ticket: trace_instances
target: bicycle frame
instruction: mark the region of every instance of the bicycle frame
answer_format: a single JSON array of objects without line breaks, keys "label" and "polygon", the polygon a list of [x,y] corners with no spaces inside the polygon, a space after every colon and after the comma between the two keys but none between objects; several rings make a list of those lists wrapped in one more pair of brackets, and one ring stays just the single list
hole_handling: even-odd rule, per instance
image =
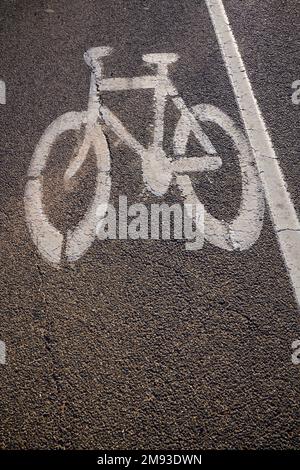
[{"label": "bicycle frame", "polygon": [[[197,121],[185,104],[182,98],[178,96],[178,92],[168,76],[168,66],[179,59],[176,54],[147,54],[143,56],[143,61],[157,65],[157,74],[130,78],[102,78],[103,72],[102,58],[110,53],[110,48],[91,48],[85,55],[85,61],[92,68],[88,112],[88,129],[92,128],[100,117],[106,125],[112,129],[114,133],[140,156],[142,161],[144,180],[147,186],[154,194],[163,195],[167,190],[174,172],[193,171],[199,171],[199,161],[189,158],[189,171],[184,160],[172,162],[171,158],[166,155],[163,149],[165,104],[167,97],[170,96],[176,108],[187,119],[187,124],[206,149],[208,154],[216,154],[215,149]],[[153,143],[147,149],[134,137],[128,132],[122,123],[109,108],[104,105],[99,98],[102,92],[124,91],[141,89],[154,89],[155,114]],[[184,140],[176,149],[178,155],[182,155],[186,147]]]}]

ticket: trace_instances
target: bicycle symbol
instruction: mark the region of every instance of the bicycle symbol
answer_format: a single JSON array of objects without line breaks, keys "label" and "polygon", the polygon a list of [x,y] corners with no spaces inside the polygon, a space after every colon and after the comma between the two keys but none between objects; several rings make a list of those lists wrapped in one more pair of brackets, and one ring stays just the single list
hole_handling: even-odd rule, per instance
[{"label": "bicycle symbol", "polygon": [[[102,72],[103,68],[102,59],[111,53],[112,49],[108,47],[96,47],[88,50],[84,55],[85,61],[92,71],[87,111],[65,113],[50,124],[42,136],[35,150],[30,164],[25,192],[25,209],[27,222],[32,238],[40,253],[47,261],[58,266],[64,257],[69,263],[78,260],[90,247],[96,236],[96,226],[99,222],[96,212],[100,204],[105,209],[109,203],[111,183],[110,170],[110,152],[103,129],[104,124],[141,157],[144,182],[148,190],[156,195],[164,195],[172,182],[180,188],[184,202],[192,205],[201,204],[195,192],[190,176],[193,173],[216,170],[222,166],[222,159],[217,153],[213,144],[200,125],[204,122],[216,124],[232,141],[237,152],[241,171],[242,191],[240,206],[237,216],[230,222],[216,219],[205,210],[205,239],[212,244],[226,250],[247,250],[259,237],[263,221],[264,199],[260,181],[251,149],[241,129],[237,127],[230,117],[213,105],[201,104],[188,108],[168,76],[169,66],[180,58],[175,54],[167,53],[146,54],[142,57],[145,62],[156,66],[157,74],[131,78],[104,78]],[[43,174],[53,146],[60,135],[70,130],[79,131],[83,126],[85,130],[83,140],[77,153],[75,153],[64,175],[65,185],[74,177],[87,157],[90,148],[92,147],[96,156],[97,174],[95,193],[86,213],[74,230],[67,232],[66,239],[49,221],[43,209]],[[154,89],[155,117],[153,142],[146,148],[137,141],[135,137],[128,132],[120,120],[99,99],[99,94],[104,91],[140,90],[141,89]],[[175,131],[173,144],[175,158],[169,158],[163,149],[165,104],[168,97],[172,100],[180,115]],[[188,140],[191,132],[205,151],[205,155],[200,157],[185,157]]]}]

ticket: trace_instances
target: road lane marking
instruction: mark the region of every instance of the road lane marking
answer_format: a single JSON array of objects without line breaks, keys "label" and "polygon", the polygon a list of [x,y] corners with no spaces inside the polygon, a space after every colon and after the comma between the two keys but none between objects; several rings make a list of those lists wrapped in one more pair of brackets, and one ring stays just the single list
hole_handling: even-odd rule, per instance
[{"label": "road lane marking", "polygon": [[293,352],[291,358],[293,364],[296,365],[300,365],[300,340],[295,340],[294,342],[293,340],[292,346]]},{"label": "road lane marking", "polygon": [[1,365],[5,365],[6,363],[6,346],[4,341],[0,340],[0,363]]},{"label": "road lane marking", "polygon": [[244,122],[245,129],[249,139],[261,178],[270,212],[284,260],[288,271],[298,305],[300,307],[300,223],[290,196],[265,123],[255,97],[236,41],[229,22],[222,0],[205,0],[215,31],[220,48],[235,95],[239,110]]},{"label": "road lane marking", "polygon": [[6,85],[4,81],[2,80],[0,80],[0,104],[4,104],[5,106],[6,102]]},{"label": "road lane marking", "polygon": [[300,103],[300,80],[297,80],[292,83],[292,89],[295,90],[292,95],[292,103],[295,105],[299,105]]}]

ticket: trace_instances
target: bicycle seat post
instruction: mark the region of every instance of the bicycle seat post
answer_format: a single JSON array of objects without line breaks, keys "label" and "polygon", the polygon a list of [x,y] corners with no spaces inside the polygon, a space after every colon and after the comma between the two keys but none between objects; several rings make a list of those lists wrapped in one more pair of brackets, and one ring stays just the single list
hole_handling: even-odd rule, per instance
[{"label": "bicycle seat post", "polygon": [[158,149],[162,150],[163,146],[164,132],[164,116],[166,96],[176,94],[176,91],[168,77],[168,66],[178,60],[179,56],[173,53],[152,53],[143,55],[143,61],[147,63],[157,65],[157,83],[155,87],[155,124],[154,131],[153,148],[156,148],[156,158],[160,159]]}]

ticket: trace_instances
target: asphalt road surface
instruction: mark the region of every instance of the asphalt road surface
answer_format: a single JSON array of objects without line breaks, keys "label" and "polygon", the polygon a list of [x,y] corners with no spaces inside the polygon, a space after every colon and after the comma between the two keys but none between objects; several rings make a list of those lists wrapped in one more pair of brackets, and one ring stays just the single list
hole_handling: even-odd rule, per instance
[{"label": "asphalt road surface", "polygon": [[[114,49],[104,60],[104,76],[108,78],[142,76],[155,73],[155,66],[143,63],[142,56],[149,53],[176,53],[180,58],[169,67],[169,76],[188,108],[205,102],[227,114],[246,135],[246,128],[208,9],[209,0],[70,0],[2,0],[0,4],[0,78],[6,85],[5,104],[0,104],[0,192],[1,196],[0,283],[0,340],[5,343],[6,356],[0,365],[0,449],[251,449],[255,448],[300,449],[300,366],[292,362],[292,342],[300,339],[300,318],[293,283],[283,258],[269,204],[260,213],[261,231],[246,249],[223,249],[206,240],[201,250],[187,251],[183,240],[95,240],[77,261],[70,262],[65,250],[58,266],[45,258],[41,244],[35,242],[24,205],[29,166],[40,139],[48,126],[64,113],[87,111],[91,73],[82,56],[90,47],[108,46]],[[300,107],[292,103],[292,83],[299,78],[300,9],[298,0],[228,0],[223,2],[236,40],[297,214],[300,210],[299,117]],[[60,134],[52,146],[41,178],[29,177],[43,186],[42,207],[50,223],[65,235],[77,226],[93,200],[97,176],[95,150],[90,152],[68,191],[62,179],[75,149],[80,147],[87,125]],[[232,221],[239,213],[243,191],[242,176],[243,170],[231,140],[212,121],[202,124],[223,161],[221,169],[191,175],[194,189],[210,215],[219,220]],[[111,201],[117,205],[119,195],[126,195],[129,203],[182,202],[182,195],[174,179],[167,193],[158,197],[145,188],[140,156],[102,121],[111,162]],[[101,100],[120,119],[128,131],[145,147],[153,137],[154,104],[152,90],[141,89],[133,91],[102,92]],[[167,155],[173,156],[173,137],[179,115],[168,100],[165,116],[165,136],[163,147]],[[199,142],[192,135],[187,146],[187,158],[204,154]],[[258,220],[249,227],[255,233]]]}]

